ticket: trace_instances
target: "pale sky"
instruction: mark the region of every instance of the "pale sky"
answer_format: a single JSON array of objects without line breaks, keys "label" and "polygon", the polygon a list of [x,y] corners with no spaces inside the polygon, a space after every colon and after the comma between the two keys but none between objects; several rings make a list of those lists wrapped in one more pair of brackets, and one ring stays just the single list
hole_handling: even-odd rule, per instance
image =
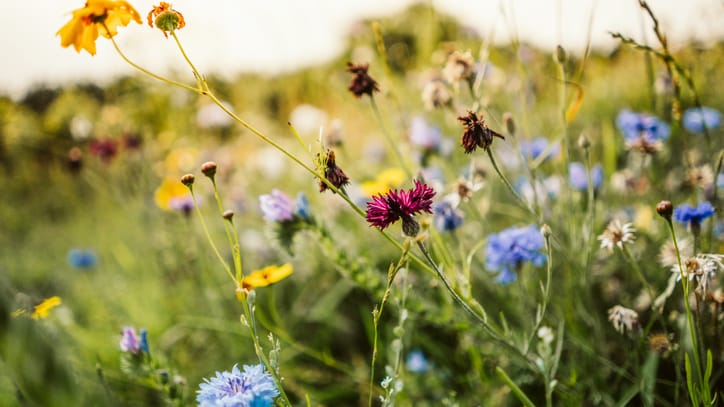
[{"label": "pale sky", "polygon": [[[279,72],[333,58],[343,50],[346,34],[354,22],[364,17],[382,16],[402,10],[415,0],[175,0],[172,6],[184,14],[187,25],[179,34],[187,51],[201,72],[231,74],[240,71]],[[607,31],[617,31],[638,39],[642,39],[642,15],[635,0],[428,0],[438,9],[457,17],[461,22],[500,44],[508,43],[511,32],[517,32],[521,39],[545,49],[553,49],[559,42],[568,50],[581,50],[585,44],[591,10],[595,6],[592,28],[592,43],[599,48],[610,48],[615,44]],[[93,58],[84,52],[78,55],[72,48],[61,48],[55,33],[70,17],[69,12],[84,5],[84,0],[37,0],[31,3],[17,0],[0,0],[0,54],[3,58],[0,80],[0,94],[20,95],[33,83],[59,84],[71,80],[107,80],[119,74],[133,72],[114,51],[109,41],[103,38],[98,40],[98,53]],[[649,0],[673,46],[682,45],[692,38],[708,42],[724,39],[724,2],[720,0]],[[117,39],[126,54],[144,67],[163,74],[170,67],[183,67],[182,63],[172,41],[147,26],[134,25],[120,29]],[[158,0],[128,0],[142,15],[145,25],[145,15]],[[646,31],[647,38],[653,41],[653,33]],[[515,28],[511,27],[510,16],[514,16]]]}]

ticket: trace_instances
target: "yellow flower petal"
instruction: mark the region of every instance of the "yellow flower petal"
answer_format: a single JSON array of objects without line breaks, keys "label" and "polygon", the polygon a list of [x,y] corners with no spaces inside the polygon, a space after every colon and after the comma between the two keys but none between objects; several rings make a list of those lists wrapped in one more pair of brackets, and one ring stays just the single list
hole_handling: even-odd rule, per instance
[{"label": "yellow flower petal", "polygon": [[[117,35],[117,26],[127,26],[132,20],[140,24],[141,20],[137,11],[127,1],[105,0],[88,0],[83,8],[73,11],[71,20],[59,29],[57,33],[61,38],[61,47],[67,47],[72,45],[78,53],[83,48],[92,55],[95,55],[96,49],[95,42],[98,38],[100,25],[100,33],[107,38]],[[104,24],[108,31],[102,25]]]},{"label": "yellow flower petal", "polygon": [[174,199],[178,200],[183,199],[190,198],[190,193],[187,187],[180,182],[179,178],[167,177],[162,182],[162,184],[155,190],[154,199],[158,207],[165,210],[173,210],[171,204]]},{"label": "yellow flower petal", "polygon": [[38,305],[34,307],[34,313],[30,316],[34,319],[38,319],[47,317],[50,310],[54,308],[62,303],[61,299],[57,296],[53,296],[46,299]]},{"label": "yellow flower petal", "polygon": [[281,266],[268,266],[262,269],[254,271],[244,278],[242,282],[242,287],[245,289],[252,289],[262,287],[264,287],[282,280],[291,275],[293,271],[293,267],[289,262]]}]

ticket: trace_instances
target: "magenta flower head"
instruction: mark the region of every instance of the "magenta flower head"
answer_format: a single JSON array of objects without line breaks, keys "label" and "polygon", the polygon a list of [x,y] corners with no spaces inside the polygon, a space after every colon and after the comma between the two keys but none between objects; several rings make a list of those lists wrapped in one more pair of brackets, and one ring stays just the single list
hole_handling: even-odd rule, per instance
[{"label": "magenta flower head", "polygon": [[366,218],[370,225],[380,228],[382,230],[401,218],[403,222],[403,232],[408,236],[415,237],[419,231],[419,225],[411,216],[421,212],[432,213],[432,199],[436,193],[431,187],[418,180],[414,180],[415,188],[406,191],[402,190],[394,190],[373,197],[371,201],[367,202],[367,211]]}]

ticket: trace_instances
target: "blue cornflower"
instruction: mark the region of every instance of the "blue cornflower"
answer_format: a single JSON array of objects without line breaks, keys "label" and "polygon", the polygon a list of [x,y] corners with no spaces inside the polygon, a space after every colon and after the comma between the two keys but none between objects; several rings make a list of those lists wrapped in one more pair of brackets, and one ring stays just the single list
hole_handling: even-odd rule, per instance
[{"label": "blue cornflower", "polygon": [[707,129],[713,129],[718,127],[721,122],[721,113],[715,109],[707,107],[702,107],[701,109],[697,108],[691,108],[686,110],[683,115],[683,127],[690,132],[699,134],[704,133],[704,126],[705,124]]},{"label": "blue cornflower", "polygon": [[[581,162],[572,162],[569,166],[569,180],[571,185],[578,190],[587,190],[588,185],[585,167]],[[598,189],[601,185],[604,177],[602,167],[598,164],[592,168],[591,173],[592,180],[594,185],[594,189]]]},{"label": "blue cornflower", "polygon": [[311,211],[309,206],[309,202],[307,196],[301,191],[297,196],[295,203],[296,208],[295,213],[305,220],[311,220]]},{"label": "blue cornflower", "polygon": [[269,194],[260,196],[259,199],[260,206],[265,220],[271,221],[282,222],[292,220],[293,216],[293,204],[289,197],[281,191],[275,189]]},{"label": "blue cornflower", "polygon": [[429,363],[427,359],[422,351],[418,349],[414,349],[409,352],[406,358],[406,366],[408,371],[415,373],[423,373],[427,371],[430,367]]},{"label": "blue cornflower", "polygon": [[457,209],[448,201],[442,201],[433,205],[433,218],[435,227],[441,231],[453,231],[462,225],[463,221],[462,213]]},{"label": "blue cornflower", "polygon": [[81,269],[87,269],[91,268],[95,266],[97,262],[97,257],[95,253],[91,250],[87,249],[73,249],[68,252],[67,259],[68,263],[73,267]]},{"label": "blue cornflower", "polygon": [[197,395],[196,401],[200,407],[214,406],[229,407],[267,407],[272,406],[274,398],[278,396],[279,392],[270,374],[266,373],[263,365],[245,365],[242,373],[235,364],[231,372],[216,372],[216,376],[210,379],[204,379],[205,383],[201,383]]},{"label": "blue cornflower", "polygon": [[510,283],[516,279],[515,270],[521,266],[523,262],[530,262],[536,266],[540,266],[544,264],[546,260],[546,256],[540,251],[544,246],[544,241],[543,237],[535,225],[531,225],[524,227],[514,227],[506,229],[498,233],[489,236],[486,247],[486,265],[487,269],[500,272],[496,280],[502,284]]},{"label": "blue cornflower", "polygon": [[147,329],[140,329],[140,336],[136,334],[135,328],[127,326],[122,329],[122,336],[119,344],[121,351],[137,354],[142,351],[149,354],[149,349],[147,337]]},{"label": "blue cornflower", "polygon": [[714,215],[715,210],[709,201],[705,201],[700,203],[697,207],[692,207],[687,204],[682,205],[675,208],[673,216],[676,221],[683,224],[692,225],[698,225],[705,219]]},{"label": "blue cornflower", "polygon": [[633,142],[643,138],[650,143],[664,141],[670,136],[670,127],[665,123],[656,117],[643,113],[636,113],[624,108],[617,116],[616,125],[623,134],[626,142]]},{"label": "blue cornflower", "polygon": [[410,129],[410,143],[415,146],[428,150],[438,150],[442,141],[442,133],[438,127],[429,125],[424,118],[418,116],[418,117],[413,118]]},{"label": "blue cornflower", "polygon": [[[536,137],[529,141],[525,141],[521,142],[520,146],[521,154],[525,157],[531,160],[537,159],[542,153],[548,149],[550,144],[548,140],[544,137]],[[555,144],[546,155],[545,160],[558,154],[560,149],[560,145],[556,142]]]}]

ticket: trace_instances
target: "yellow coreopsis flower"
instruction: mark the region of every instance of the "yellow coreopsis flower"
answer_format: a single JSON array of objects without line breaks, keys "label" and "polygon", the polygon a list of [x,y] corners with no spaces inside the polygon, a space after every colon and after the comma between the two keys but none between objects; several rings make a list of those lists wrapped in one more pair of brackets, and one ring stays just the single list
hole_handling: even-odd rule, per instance
[{"label": "yellow coreopsis flower", "polygon": [[155,191],[154,196],[155,203],[162,209],[167,210],[175,210],[190,211],[193,207],[193,200],[189,190],[178,178],[172,177],[166,177]]},{"label": "yellow coreopsis flower", "polygon": [[387,193],[391,189],[400,187],[404,183],[406,176],[405,172],[399,168],[388,168],[379,173],[375,180],[363,182],[360,186],[366,196],[373,196]]},{"label": "yellow coreopsis flower", "polygon": [[50,310],[54,308],[62,303],[61,299],[57,296],[53,296],[46,299],[38,305],[34,307],[34,313],[30,316],[34,319],[38,319],[47,317]]},{"label": "yellow coreopsis flower", "polygon": [[108,0],[87,0],[84,7],[73,11],[71,20],[58,30],[56,34],[61,36],[61,46],[66,47],[73,46],[78,53],[84,48],[91,56],[96,54],[96,41],[99,35],[109,38],[116,35],[118,26],[126,26],[133,20],[141,25],[141,18],[138,12],[126,1]]},{"label": "yellow coreopsis flower", "polygon": [[242,279],[241,287],[236,290],[237,299],[242,300],[241,296],[254,289],[270,285],[285,279],[293,273],[293,266],[289,262],[280,266],[273,265],[265,267],[259,270],[254,271]]}]

